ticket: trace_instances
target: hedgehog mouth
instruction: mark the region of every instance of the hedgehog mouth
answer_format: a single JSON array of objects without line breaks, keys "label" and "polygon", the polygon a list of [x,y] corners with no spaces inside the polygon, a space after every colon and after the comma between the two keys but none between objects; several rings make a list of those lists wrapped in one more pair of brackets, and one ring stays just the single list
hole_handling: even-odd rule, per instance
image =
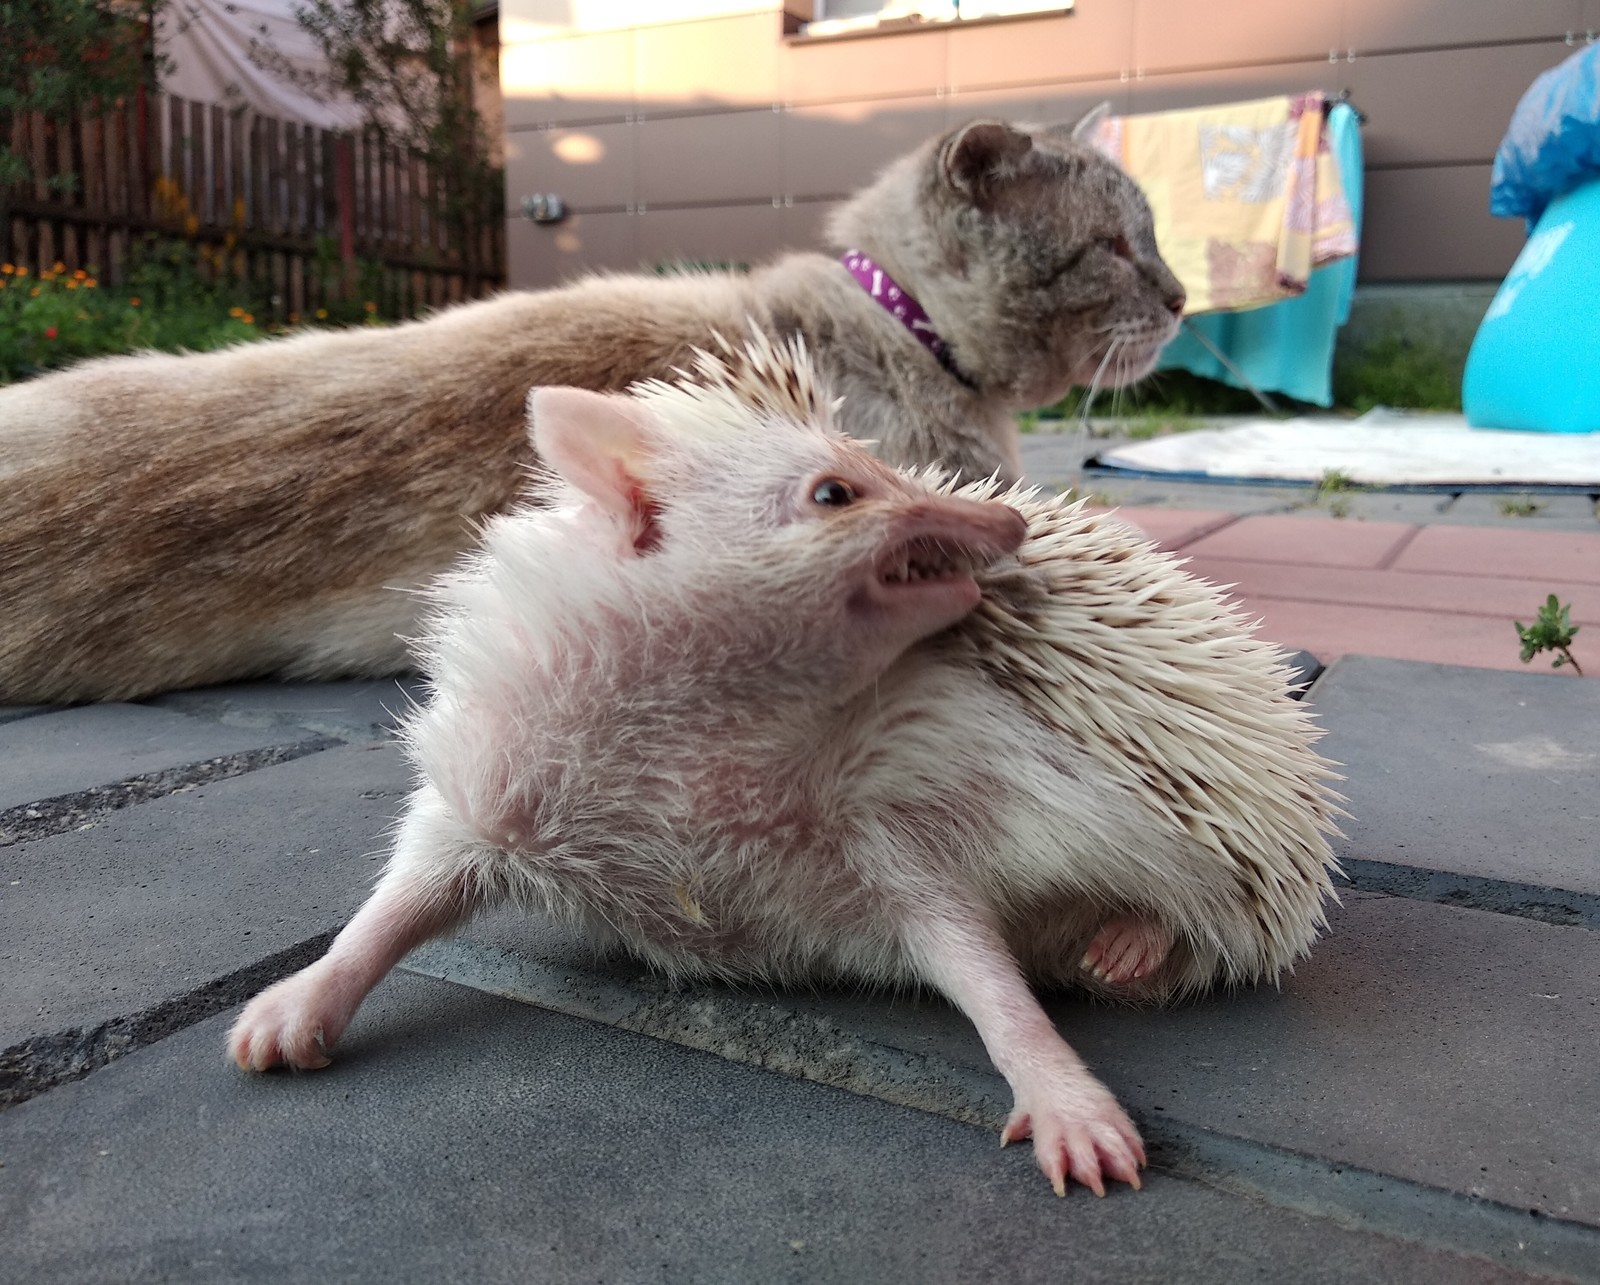
[{"label": "hedgehog mouth", "polygon": [[930,583],[941,584],[970,580],[980,563],[987,563],[990,558],[980,558],[973,550],[932,537],[918,537],[901,544],[878,564],[877,575],[880,585],[890,590]]}]

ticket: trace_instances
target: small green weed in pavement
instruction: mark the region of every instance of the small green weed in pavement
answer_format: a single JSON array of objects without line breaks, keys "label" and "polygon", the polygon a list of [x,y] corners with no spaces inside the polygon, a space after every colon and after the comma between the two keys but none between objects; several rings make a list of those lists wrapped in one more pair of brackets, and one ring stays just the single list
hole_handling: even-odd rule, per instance
[{"label": "small green weed in pavement", "polygon": [[1519,622],[1514,622],[1518,637],[1522,645],[1521,659],[1526,665],[1540,652],[1551,651],[1557,653],[1551,668],[1570,665],[1576,674],[1582,676],[1581,667],[1571,653],[1570,646],[1579,628],[1570,623],[1570,605],[1560,603],[1557,595],[1551,594],[1540,608],[1533,625],[1525,627]]},{"label": "small green weed in pavement", "polygon": [[1331,517],[1347,518],[1351,510],[1349,494],[1361,489],[1349,476],[1337,469],[1329,469],[1324,472],[1313,493],[1313,504],[1325,504]]},{"label": "small green weed in pavement", "polygon": [[1501,515],[1507,517],[1527,517],[1532,516],[1544,508],[1545,503],[1532,499],[1528,494],[1506,497],[1498,502],[1498,510]]}]

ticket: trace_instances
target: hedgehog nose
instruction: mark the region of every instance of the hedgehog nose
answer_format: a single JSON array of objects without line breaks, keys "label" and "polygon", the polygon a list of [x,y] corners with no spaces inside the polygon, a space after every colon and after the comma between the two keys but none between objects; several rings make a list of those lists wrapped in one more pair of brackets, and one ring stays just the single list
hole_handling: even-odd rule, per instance
[{"label": "hedgehog nose", "polygon": [[1166,307],[1174,317],[1181,318],[1187,299],[1186,293],[1180,289],[1174,294],[1169,296],[1166,301]]}]

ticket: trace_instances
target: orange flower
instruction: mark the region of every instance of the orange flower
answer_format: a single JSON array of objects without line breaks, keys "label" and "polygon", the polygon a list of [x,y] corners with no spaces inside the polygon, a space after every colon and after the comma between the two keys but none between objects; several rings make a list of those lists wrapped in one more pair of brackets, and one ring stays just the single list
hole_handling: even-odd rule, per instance
[{"label": "orange flower", "polygon": [[15,275],[19,277],[24,277],[28,275],[28,269],[24,266],[17,266],[15,270]]},{"label": "orange flower", "polygon": [[8,275],[15,273],[16,271],[15,265],[8,263],[0,264],[0,273]]},{"label": "orange flower", "polygon": [[315,312],[316,319],[326,319],[328,315],[326,308],[318,308]]},{"label": "orange flower", "polygon": [[38,297],[41,291],[39,286],[34,286],[29,292],[30,297]]},{"label": "orange flower", "polygon": [[63,261],[58,260],[53,264],[52,271],[57,274],[61,274],[67,270]]},{"label": "orange flower", "polygon": [[140,306],[141,299],[137,296],[132,296],[128,301],[130,306],[135,307]]},{"label": "orange flower", "polygon": [[95,288],[97,285],[97,280],[91,277],[86,279],[83,283],[86,288]]},{"label": "orange flower", "polygon": [[240,315],[240,320],[247,324],[254,324],[255,319],[252,314],[247,312]]},{"label": "orange flower", "polygon": [[66,283],[66,288],[70,290],[78,288],[78,282],[70,279]]},{"label": "orange flower", "polygon": [[375,301],[368,300],[363,305],[365,310],[369,313],[375,313],[378,306]]},{"label": "orange flower", "polygon": [[[78,269],[72,273],[74,280],[82,281],[86,279],[88,274],[84,269]],[[59,264],[56,271],[64,270]]]}]

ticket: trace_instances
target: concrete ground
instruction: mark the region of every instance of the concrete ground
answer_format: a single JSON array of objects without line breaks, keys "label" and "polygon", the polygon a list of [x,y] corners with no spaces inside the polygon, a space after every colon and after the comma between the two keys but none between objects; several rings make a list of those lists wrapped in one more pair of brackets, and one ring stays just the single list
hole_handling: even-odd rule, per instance
[{"label": "concrete ground", "polygon": [[[0,1281],[108,1281],[1403,1281],[1600,1280],[1600,792],[1600,686],[1543,670],[1506,672],[1372,653],[1365,635],[1310,691],[1353,814],[1337,847],[1346,874],[1327,938],[1285,983],[1151,1014],[1050,998],[1057,1024],[1140,1123],[1153,1157],[1146,1190],[1054,1198],[1025,1147],[995,1146],[1008,1095],[966,1020],[930,997],[667,987],[625,959],[603,959],[550,924],[502,913],[416,952],[365,1004],[325,1072],[250,1077],[224,1062],[222,1037],[240,1001],[315,956],[371,887],[408,775],[387,731],[407,695],[394,683],[238,686],[81,710],[0,710]],[[1240,510],[1235,500],[1148,495],[1132,516],[1200,562],[1472,579],[1477,570],[1397,565],[1428,531],[1475,529],[1405,516],[1405,546],[1379,522]],[[1317,598],[1250,597],[1272,635],[1277,602],[1303,602],[1308,629],[1281,641],[1321,640]],[[1275,544],[1201,547],[1258,517],[1276,519]],[[1543,564],[1494,576],[1544,592]],[[1559,580],[1577,590],[1596,581],[1580,557]]]}]

